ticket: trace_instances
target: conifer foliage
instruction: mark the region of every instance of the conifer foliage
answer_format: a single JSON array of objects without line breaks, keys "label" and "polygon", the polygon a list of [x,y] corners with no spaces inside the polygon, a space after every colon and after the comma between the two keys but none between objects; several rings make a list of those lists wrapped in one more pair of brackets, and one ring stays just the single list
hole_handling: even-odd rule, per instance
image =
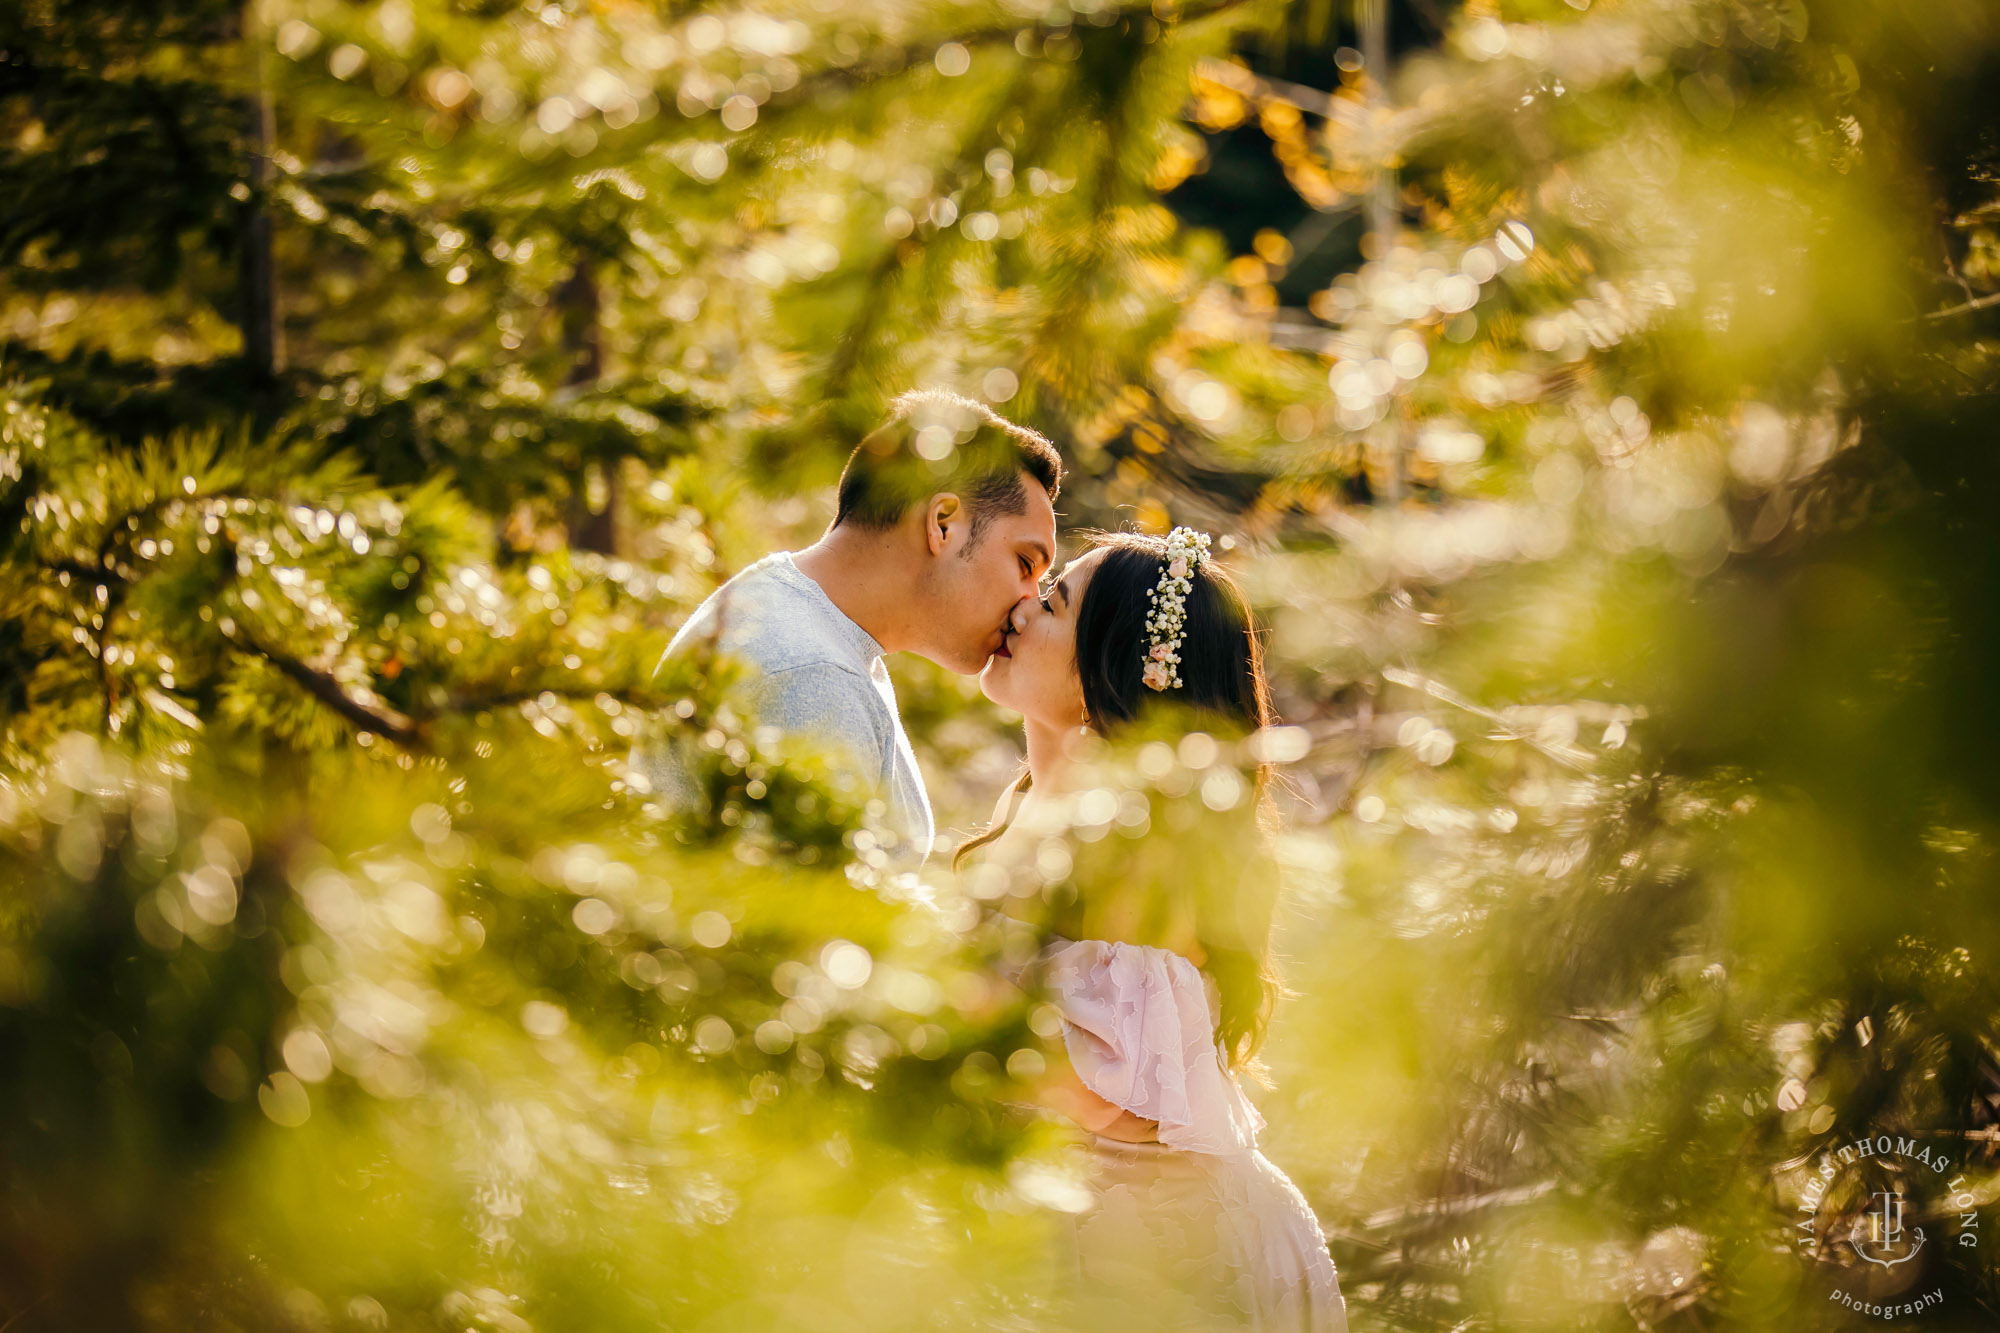
[{"label": "conifer foliage", "polygon": [[[1047,1127],[1020,1110],[1053,1029],[993,978],[1035,947],[1027,922],[1090,884],[1261,866],[1163,839],[1242,838],[1255,765],[1278,763],[1286,1000],[1270,1030],[1267,1145],[1326,1221],[1356,1327],[1807,1327],[1937,1289],[1940,1326],[1991,1323],[1996,1072],[1996,482],[2000,26],[1976,0],[1466,0],[626,4],[576,0],[23,0],[0,13],[0,1315],[6,1327],[1062,1327],[1037,1229],[1082,1196]],[[1021,865],[893,879],[837,766],[715,703],[724,662],[654,669],[672,626],[727,573],[809,529],[845,453],[897,392],[926,383],[977,395],[1065,446],[1065,523],[1206,526],[1259,601],[1286,727],[1246,740],[1149,736],[1110,761]],[[898,684],[949,825],[981,819],[1013,741],[968,684],[898,663]],[[1874,1190],[1901,1190],[1937,1243],[1907,1266],[1864,1265],[1843,1238]],[[1916,1178],[1878,1161],[1821,1195],[1823,1154],[1876,1133],[1922,1142],[1950,1171]],[[697,761],[695,807],[665,810],[626,755],[663,736]]]}]

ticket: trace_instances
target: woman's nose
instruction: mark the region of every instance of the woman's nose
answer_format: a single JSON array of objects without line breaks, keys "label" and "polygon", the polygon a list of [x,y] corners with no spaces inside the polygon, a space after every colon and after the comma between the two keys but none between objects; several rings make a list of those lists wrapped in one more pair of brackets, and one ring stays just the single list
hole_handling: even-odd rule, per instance
[{"label": "woman's nose", "polygon": [[1010,611],[1008,618],[1010,630],[1017,634],[1023,632],[1025,625],[1025,610],[1033,601],[1033,597],[1024,597],[1018,601]]}]

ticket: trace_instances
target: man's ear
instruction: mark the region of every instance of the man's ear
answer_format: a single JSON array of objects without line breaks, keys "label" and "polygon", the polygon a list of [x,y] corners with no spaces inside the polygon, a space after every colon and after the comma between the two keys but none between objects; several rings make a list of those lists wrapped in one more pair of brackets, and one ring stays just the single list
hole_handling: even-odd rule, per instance
[{"label": "man's ear", "polygon": [[941,555],[949,545],[955,530],[965,521],[965,508],[959,497],[949,492],[933,496],[926,510],[925,532],[928,552],[933,555]]}]

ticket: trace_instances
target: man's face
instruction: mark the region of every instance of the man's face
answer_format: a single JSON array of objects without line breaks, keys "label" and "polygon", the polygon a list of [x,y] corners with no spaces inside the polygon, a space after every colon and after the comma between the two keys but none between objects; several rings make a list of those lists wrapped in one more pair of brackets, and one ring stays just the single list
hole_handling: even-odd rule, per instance
[{"label": "man's face", "polygon": [[1027,504],[1022,515],[989,511],[976,539],[971,538],[969,514],[932,561],[924,599],[931,631],[920,654],[959,674],[976,674],[1002,645],[1012,610],[1021,599],[1033,595],[1052,561],[1055,547],[1055,519],[1049,495],[1030,473],[1020,474]]}]

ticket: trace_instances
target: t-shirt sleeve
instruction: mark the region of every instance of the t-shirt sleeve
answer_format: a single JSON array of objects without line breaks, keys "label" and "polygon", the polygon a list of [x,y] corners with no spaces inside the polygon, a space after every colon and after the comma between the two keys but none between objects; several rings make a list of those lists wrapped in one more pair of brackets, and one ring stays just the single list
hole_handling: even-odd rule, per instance
[{"label": "t-shirt sleeve", "polygon": [[844,752],[844,758],[873,784],[879,784],[886,770],[892,738],[881,718],[881,702],[871,682],[849,669],[828,663],[813,663],[768,672],[758,677],[748,688],[744,701],[756,726],[775,728],[784,736]]},{"label": "t-shirt sleeve", "polygon": [[[864,786],[848,795],[864,798],[877,793],[883,782],[893,739],[882,722],[873,683],[849,669],[829,663],[819,662],[748,675],[730,688],[729,698],[752,726],[777,730],[781,749],[794,748],[823,754],[836,762],[836,786],[850,774]],[[674,737],[668,727],[661,736],[643,736],[634,744],[630,759],[665,804],[673,808],[691,808],[699,799],[685,738]]]}]

